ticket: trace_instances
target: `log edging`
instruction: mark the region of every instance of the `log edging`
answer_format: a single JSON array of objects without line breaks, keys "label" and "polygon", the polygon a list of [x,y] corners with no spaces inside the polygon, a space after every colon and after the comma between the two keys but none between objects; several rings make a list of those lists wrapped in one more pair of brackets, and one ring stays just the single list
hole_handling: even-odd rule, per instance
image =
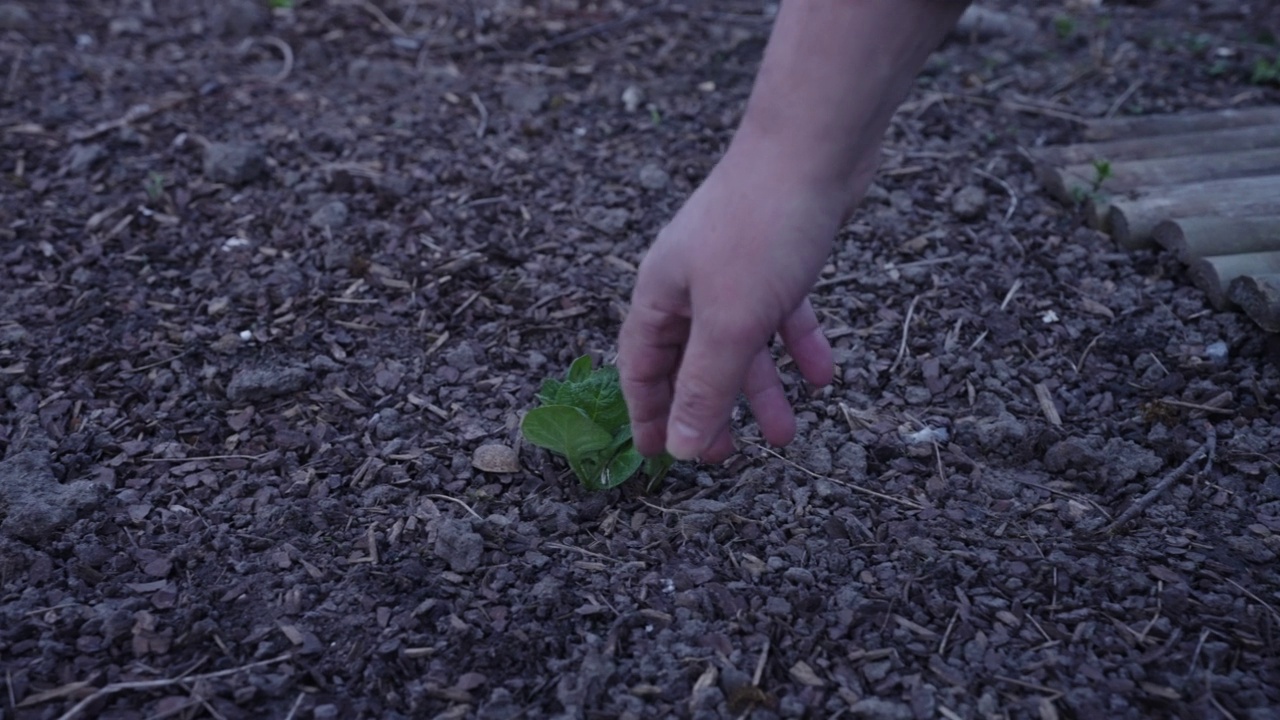
[{"label": "log edging", "polygon": [[1088,224],[1106,232],[1124,249],[1161,247],[1187,266],[1188,275],[1217,309],[1238,306],[1266,331],[1280,333],[1280,105],[1253,108],[1094,120],[1085,127],[1084,142],[1039,148],[1029,153],[1042,186],[1061,203],[1082,207]]}]

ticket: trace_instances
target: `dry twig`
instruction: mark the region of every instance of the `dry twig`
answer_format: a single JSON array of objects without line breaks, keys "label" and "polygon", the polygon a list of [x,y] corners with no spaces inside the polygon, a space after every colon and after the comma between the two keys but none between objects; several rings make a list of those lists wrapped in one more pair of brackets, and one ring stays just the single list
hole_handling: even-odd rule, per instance
[{"label": "dry twig", "polygon": [[132,106],[119,118],[101,123],[88,130],[70,132],[70,140],[74,143],[82,142],[92,139],[173,108],[190,100],[195,96],[191,93],[168,93],[153,103],[144,103]]},{"label": "dry twig", "polygon": [[1082,353],[1078,361],[1074,364],[1073,369],[1076,373],[1080,372],[1084,365],[1084,363],[1091,351],[1102,336],[1102,333],[1093,338]]},{"label": "dry twig", "polygon": [[300,692],[290,709],[288,714],[285,718],[285,720],[292,720],[297,716],[297,712],[305,696],[306,693]]},{"label": "dry twig", "polygon": [[760,683],[767,660],[770,648],[770,643],[768,638],[766,637],[752,677],[752,685],[758,687]]},{"label": "dry twig", "polygon": [[1013,481],[1042,490],[1052,495],[1056,495],[1062,497],[1072,500],[1082,505],[1088,505],[1099,511],[1103,517],[1110,518],[1110,514],[1097,503],[1086,497],[1074,494],[1040,483],[1017,476],[1009,476]]},{"label": "dry twig", "polygon": [[924,508],[921,504],[914,501],[885,494],[845,481],[817,473],[789,459],[768,447],[754,443],[749,443],[789,465],[814,478],[829,481],[860,493],[898,504],[913,509],[918,510]]},{"label": "dry twig", "polygon": [[399,37],[408,37],[408,33],[402,27],[396,23],[383,11],[379,7],[369,0],[356,0],[353,4],[360,7],[381,25],[392,34]]},{"label": "dry twig", "polygon": [[450,501],[462,506],[471,515],[478,519],[483,520],[484,518],[477,513],[472,507],[460,499],[445,495],[439,494],[424,494],[423,497]]},{"label": "dry twig", "polygon": [[1133,81],[1128,87],[1112,104],[1104,116],[1106,118],[1114,117],[1120,110],[1123,106],[1144,83],[1144,79],[1140,78]]},{"label": "dry twig", "polygon": [[487,109],[481,100],[477,93],[472,92],[470,96],[471,101],[479,116],[478,124],[475,132],[477,138],[482,138],[487,129],[489,115]]},{"label": "dry twig", "polygon": [[1110,534],[1115,532],[1128,522],[1142,513],[1162,495],[1179,479],[1189,471],[1194,464],[1202,458],[1207,458],[1205,472],[1212,464],[1216,448],[1216,431],[1211,423],[1205,422],[1207,438],[1201,446],[1179,466],[1165,476],[1149,491],[1138,499],[1114,521],[1103,529],[1103,533]]},{"label": "dry twig", "polygon": [[1227,582],[1269,611],[1279,622],[1280,620],[1280,612],[1274,607],[1257,595],[1235,581],[1229,578],[1222,578]]},{"label": "dry twig", "polygon": [[280,52],[282,57],[282,69],[275,75],[268,78],[268,82],[273,85],[281,83],[288,78],[292,71],[295,63],[295,59],[293,51],[290,45],[282,39],[275,36],[265,36],[257,40],[263,44],[272,46]]},{"label": "dry twig", "polygon": [[1224,406],[1234,400],[1231,392],[1225,392],[1203,403],[1192,403],[1169,398],[1163,398],[1157,401],[1165,405],[1210,413],[1229,415],[1235,415],[1235,409]]},{"label": "dry twig", "polygon": [[1035,383],[1034,390],[1042,410],[1050,424],[1056,427],[1061,427],[1063,423],[1053,400],[1052,394],[1045,383]]},{"label": "dry twig", "polygon": [[1016,192],[1008,182],[1001,178],[993,174],[978,168],[972,168],[975,173],[999,185],[1006,193],[1010,199],[1010,205],[1007,210],[1001,224],[1007,224],[1015,213],[1019,203],[1019,199]]},{"label": "dry twig", "polygon": [[664,4],[637,10],[621,17],[609,20],[568,32],[534,44],[523,52],[527,55],[532,55],[540,52],[544,52],[580,41],[587,38],[616,31],[626,27],[638,21],[667,10]]},{"label": "dry twig", "polygon": [[888,370],[888,374],[892,374],[904,358],[908,341],[910,325],[914,315],[916,307],[922,296],[918,295],[914,297],[909,305],[903,324],[902,335],[898,353],[894,361]]},{"label": "dry twig", "polygon": [[196,675],[182,675],[172,678],[144,681],[133,681],[113,683],[104,686],[81,700],[66,712],[59,716],[58,720],[72,720],[82,711],[96,701],[118,692],[130,690],[147,690],[165,688],[175,685],[220,678],[246,671],[251,669],[281,662],[291,658],[292,654],[285,654],[277,657],[223,670]]},{"label": "dry twig", "polygon": [[[1014,282],[1003,299],[999,307],[1001,311],[1005,310],[1022,286],[1024,281],[1019,277]],[[985,339],[989,335],[989,330],[983,330],[968,348],[971,352],[978,347]]]}]

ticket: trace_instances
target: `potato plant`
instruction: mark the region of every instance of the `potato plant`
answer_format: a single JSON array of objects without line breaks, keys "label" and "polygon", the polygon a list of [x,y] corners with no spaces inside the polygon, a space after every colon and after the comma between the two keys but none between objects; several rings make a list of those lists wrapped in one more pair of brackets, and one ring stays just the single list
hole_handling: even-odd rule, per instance
[{"label": "potato plant", "polygon": [[578,480],[590,490],[606,490],[619,486],[641,470],[648,477],[650,487],[661,481],[674,460],[668,453],[647,459],[634,448],[627,410],[621,390],[617,368],[609,365],[595,369],[590,356],[582,356],[572,363],[564,380],[546,379],[537,395],[540,405],[526,413],[520,428],[527,441],[565,458]]}]

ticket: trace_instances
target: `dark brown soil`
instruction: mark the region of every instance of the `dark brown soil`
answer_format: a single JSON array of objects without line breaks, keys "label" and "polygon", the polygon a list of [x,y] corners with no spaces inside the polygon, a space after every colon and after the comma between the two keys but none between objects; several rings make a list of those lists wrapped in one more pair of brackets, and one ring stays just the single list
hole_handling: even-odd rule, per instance
[{"label": "dark brown soil", "polygon": [[[1246,16],[1231,2],[1039,7],[1039,37],[953,38],[932,61],[888,135],[884,173],[842,238],[814,298],[838,349],[838,384],[815,397],[793,385],[802,415],[798,442],[775,454],[750,439],[725,467],[678,467],[661,491],[584,492],[554,458],[521,443],[516,428],[540,381],[585,351],[608,361],[643,247],[715,161],[735,125],[769,26],[760,2],[298,0],[290,11],[248,1],[0,2],[0,694],[0,718],[792,717],[919,718],[1280,718],[1280,345],[1236,314],[1211,311],[1172,259],[1121,251],[1039,190],[1021,149],[1078,138],[1077,118],[1278,103],[1280,92],[1258,69],[1278,59],[1266,14]],[[1214,451],[1122,528],[1107,526],[1209,441]],[[519,450],[520,472],[493,475],[472,467],[473,452],[493,443]]]}]

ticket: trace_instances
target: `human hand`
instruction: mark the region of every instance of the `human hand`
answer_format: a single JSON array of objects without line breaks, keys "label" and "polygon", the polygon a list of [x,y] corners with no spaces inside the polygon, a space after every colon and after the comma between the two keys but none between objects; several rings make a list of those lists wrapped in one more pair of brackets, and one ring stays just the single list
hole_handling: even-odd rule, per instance
[{"label": "human hand", "polygon": [[804,378],[819,386],[830,382],[833,374],[831,351],[806,298],[828,254],[835,231],[871,182],[882,136],[920,66],[968,4],[968,0],[907,0],[891,3],[816,2],[782,3],[741,124],[724,158],[659,236],[640,267],[630,310],[620,333],[618,365],[637,450],[648,456],[665,449],[679,459],[724,460],[733,450],[728,419],[739,391],[745,393],[766,441],[780,446],[792,440],[796,424],[767,344],[778,332]]},{"label": "human hand", "polygon": [[738,393],[745,394],[765,440],[780,447],[794,439],[795,419],[768,345],[777,332],[803,377],[817,387],[830,383],[833,376],[832,352],[807,297],[829,253],[832,240],[851,204],[850,185],[826,187],[789,173],[787,161],[770,162],[767,153],[731,150],[654,241],[640,268],[630,308],[620,334],[618,364],[637,449],[647,456],[665,449],[677,458],[720,462],[734,451],[729,421]]}]

